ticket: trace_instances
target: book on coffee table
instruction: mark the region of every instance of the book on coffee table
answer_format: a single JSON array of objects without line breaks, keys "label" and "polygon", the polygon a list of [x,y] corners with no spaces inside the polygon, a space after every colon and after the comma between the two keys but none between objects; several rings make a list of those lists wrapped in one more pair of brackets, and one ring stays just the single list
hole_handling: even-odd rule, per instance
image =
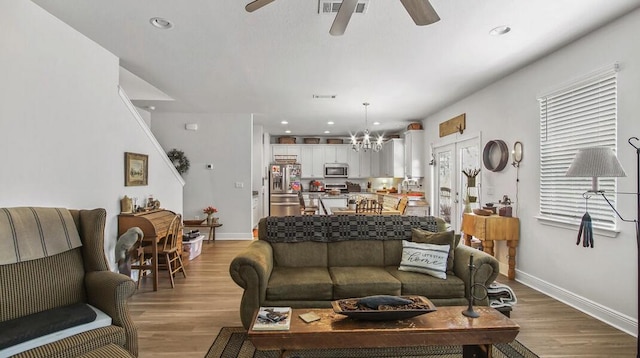
[{"label": "book on coffee table", "polygon": [[260,307],[255,321],[253,325],[253,330],[289,330],[291,321],[291,307]]}]

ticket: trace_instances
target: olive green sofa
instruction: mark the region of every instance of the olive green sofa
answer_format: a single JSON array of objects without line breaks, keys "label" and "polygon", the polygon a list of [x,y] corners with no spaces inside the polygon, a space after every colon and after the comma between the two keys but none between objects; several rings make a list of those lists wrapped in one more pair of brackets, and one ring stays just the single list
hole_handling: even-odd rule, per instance
[{"label": "olive green sofa", "polygon": [[[411,241],[413,228],[418,228],[433,232],[446,230],[444,220],[433,217],[402,216],[336,215],[324,216],[266,217],[260,221],[258,238],[232,260],[230,267],[230,276],[244,291],[240,306],[240,314],[243,326],[248,329],[255,311],[261,306],[288,306],[296,308],[312,308],[331,307],[331,301],[344,298],[383,294],[390,295],[418,295],[428,297],[436,306],[453,305],[466,305],[469,288],[469,256],[474,254],[474,282],[487,285],[493,282],[499,273],[498,260],[483,252],[463,245],[457,245],[453,251],[453,268],[446,273],[446,280],[425,274],[398,270],[402,258],[403,240]],[[475,302],[480,305],[488,305],[488,299]]]}]

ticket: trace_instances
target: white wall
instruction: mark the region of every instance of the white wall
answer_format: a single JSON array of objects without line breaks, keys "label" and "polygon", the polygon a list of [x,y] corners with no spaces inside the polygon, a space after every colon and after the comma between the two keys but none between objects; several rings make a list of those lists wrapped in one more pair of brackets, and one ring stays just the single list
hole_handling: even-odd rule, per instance
[{"label": "white wall", "polygon": [[[524,158],[521,164],[519,197],[520,239],[517,254],[517,268],[516,279],[571,304],[624,330],[635,332],[637,328],[637,255],[634,224],[620,223],[620,233],[616,238],[596,236],[594,250],[575,246],[577,227],[561,228],[544,225],[535,218],[539,212],[539,125],[537,97],[544,92],[581,77],[604,66],[618,62],[622,65],[618,77],[618,155],[629,176],[618,180],[618,191],[635,192],[636,175],[635,152],[627,143],[629,136],[640,136],[640,47],[633,45],[636,33],[640,33],[640,10],[629,15],[589,35],[427,118],[424,122],[427,134],[427,143],[438,142],[438,124],[461,113],[467,113],[467,129],[469,133],[482,132],[482,147],[490,140],[502,139],[511,147],[518,140],[524,143]],[[512,199],[516,197],[516,169],[509,165],[502,172],[496,173],[482,170],[483,202],[495,201],[507,193]],[[636,213],[634,196],[619,197],[619,211],[629,218],[635,218]],[[497,254],[502,264],[507,262],[505,243],[500,243]],[[493,188],[494,195],[488,195],[489,188]]]},{"label": "white wall", "polygon": [[[0,151],[3,155],[3,164],[0,173],[0,206],[49,206],[88,209],[100,207],[107,210],[105,251],[113,266],[113,250],[117,236],[117,215],[120,211],[119,200],[125,195],[143,197],[151,193],[162,202],[162,206],[177,212],[182,212],[182,196],[181,185],[138,123],[130,113],[118,95],[119,61],[116,57],[29,1],[15,0],[0,0],[0,20],[3,28],[0,32],[0,61],[2,69],[2,84],[0,88]],[[149,154],[149,185],[142,187],[124,187],[124,151]]]},{"label": "white wall", "polygon": [[[151,122],[151,129],[162,145],[168,151],[174,148],[184,151],[186,157],[190,160],[191,168],[183,176],[186,183],[184,187],[184,218],[192,219],[197,215],[204,219],[202,211],[204,207],[211,205],[220,210],[216,214],[223,226],[216,230],[216,239],[252,239],[251,209],[252,197],[251,193],[252,179],[251,175],[252,165],[252,118],[250,114],[213,114],[209,115],[170,113],[152,113]],[[198,131],[185,130],[186,123],[198,123]],[[206,164],[213,164],[213,170],[206,169]],[[243,188],[236,188],[236,183],[242,183]]]}]

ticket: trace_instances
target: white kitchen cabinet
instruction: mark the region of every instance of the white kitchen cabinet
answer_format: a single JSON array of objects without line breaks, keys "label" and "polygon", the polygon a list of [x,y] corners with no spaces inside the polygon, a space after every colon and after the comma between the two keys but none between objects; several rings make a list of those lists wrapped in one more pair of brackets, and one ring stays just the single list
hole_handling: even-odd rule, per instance
[{"label": "white kitchen cabinet", "polygon": [[325,157],[325,163],[348,163],[348,150],[350,149],[350,145],[338,144],[329,144],[324,147]]},{"label": "white kitchen cabinet", "polygon": [[301,153],[301,149],[302,145],[290,144],[272,144],[271,147],[272,154],[271,163],[275,162],[276,155],[295,155],[297,159],[297,162],[300,162]]},{"label": "white kitchen cabinet", "polygon": [[420,178],[424,177],[424,154],[425,150],[424,145],[424,130],[409,130],[404,133],[404,141],[405,145],[404,158],[405,175],[409,178]]},{"label": "white kitchen cabinet", "polygon": [[370,155],[370,177],[381,177],[381,169],[382,153],[381,151],[379,152],[372,152]]},{"label": "white kitchen cabinet", "polygon": [[312,169],[313,176],[319,178],[324,178],[324,171],[325,155],[324,148],[319,145],[317,146],[313,146],[312,153],[312,158],[313,162],[311,167]]},{"label": "white kitchen cabinet", "polygon": [[311,144],[307,145],[301,145],[299,162],[301,163],[302,175],[303,178],[322,178],[324,175],[324,167],[325,159],[324,145],[316,145]]},{"label": "white kitchen cabinet", "polygon": [[349,167],[349,172],[348,178],[361,178],[362,176],[360,172],[360,168],[361,158],[360,156],[364,153],[356,152],[354,150],[350,150],[347,154],[348,154],[348,158],[347,163]]},{"label": "white kitchen cabinet", "polygon": [[395,138],[396,139],[391,139],[384,143],[382,151],[380,169],[382,177],[387,177],[402,178],[405,176],[404,167],[404,140]]}]

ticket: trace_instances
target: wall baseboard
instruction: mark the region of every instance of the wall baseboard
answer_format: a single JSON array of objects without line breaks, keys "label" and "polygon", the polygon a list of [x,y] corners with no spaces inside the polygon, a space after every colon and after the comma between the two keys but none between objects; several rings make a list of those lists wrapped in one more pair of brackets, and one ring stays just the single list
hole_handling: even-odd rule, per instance
[{"label": "wall baseboard", "polygon": [[246,233],[220,233],[216,234],[216,240],[244,240],[249,241],[253,240],[252,234],[253,233],[250,232]]},{"label": "wall baseboard", "polygon": [[536,277],[516,269],[516,281],[562,302],[607,324],[633,336],[637,336],[638,324],[637,320],[631,317],[594,302]]}]

